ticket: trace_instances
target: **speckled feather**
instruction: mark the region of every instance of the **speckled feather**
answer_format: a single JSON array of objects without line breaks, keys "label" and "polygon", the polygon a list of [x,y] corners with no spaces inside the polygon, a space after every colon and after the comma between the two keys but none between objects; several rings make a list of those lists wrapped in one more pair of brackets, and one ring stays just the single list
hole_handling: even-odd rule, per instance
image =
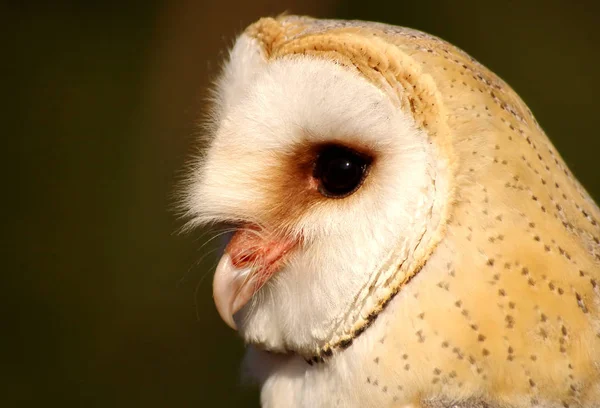
[{"label": "speckled feather", "polygon": [[572,174],[519,96],[499,78],[462,51],[435,37],[413,30],[373,23],[320,20],[293,16],[261,20],[248,28],[247,33],[260,41],[267,57],[273,59],[292,54],[307,54],[334,61],[355,70],[382,89],[428,133],[430,140],[451,163],[451,198],[420,262],[413,265],[396,284],[398,292],[382,311],[372,325],[379,338],[354,339],[373,356],[359,370],[363,385],[389,406],[407,398],[426,407],[526,407],[530,406],[559,407],[599,406],[600,400],[599,356],[600,352],[599,292],[600,270],[600,210]]}]

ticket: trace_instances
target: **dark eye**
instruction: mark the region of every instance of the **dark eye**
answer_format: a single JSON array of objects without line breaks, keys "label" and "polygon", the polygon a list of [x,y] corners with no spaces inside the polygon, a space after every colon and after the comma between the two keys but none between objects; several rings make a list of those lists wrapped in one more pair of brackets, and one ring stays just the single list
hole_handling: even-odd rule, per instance
[{"label": "dark eye", "polygon": [[313,175],[319,182],[319,189],[320,193],[327,197],[338,198],[348,196],[359,188],[365,178],[370,162],[370,158],[351,149],[336,145],[323,147],[318,156],[315,165]]}]

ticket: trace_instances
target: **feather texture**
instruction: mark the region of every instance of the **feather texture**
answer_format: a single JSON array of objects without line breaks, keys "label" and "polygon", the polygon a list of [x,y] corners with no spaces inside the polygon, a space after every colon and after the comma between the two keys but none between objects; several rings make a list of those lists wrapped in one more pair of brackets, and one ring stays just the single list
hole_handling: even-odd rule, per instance
[{"label": "feather texture", "polygon": [[[257,224],[269,231],[301,237],[303,245],[235,318],[245,341],[250,345],[245,367],[262,385],[262,402],[264,407],[392,407],[455,408],[592,407],[600,405],[600,288],[600,210],[569,170],[520,97],[507,84],[462,51],[435,37],[413,30],[373,23],[286,16],[258,20],[237,40],[216,91],[213,133],[208,151],[192,175],[186,203],[193,224],[225,221]],[[346,199],[332,200],[318,195],[307,181],[311,147],[323,143],[336,143],[367,152],[375,159],[363,186]]]}]

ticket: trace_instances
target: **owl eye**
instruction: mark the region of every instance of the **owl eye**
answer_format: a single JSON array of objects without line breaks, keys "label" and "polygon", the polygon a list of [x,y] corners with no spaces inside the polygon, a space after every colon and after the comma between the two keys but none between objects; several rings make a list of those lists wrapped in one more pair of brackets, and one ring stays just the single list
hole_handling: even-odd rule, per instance
[{"label": "owl eye", "polygon": [[313,176],[319,183],[319,192],[326,197],[337,198],[345,197],[356,191],[361,185],[366,175],[370,162],[370,158],[351,149],[341,146],[335,145],[331,145],[323,148],[318,155],[314,167]]}]

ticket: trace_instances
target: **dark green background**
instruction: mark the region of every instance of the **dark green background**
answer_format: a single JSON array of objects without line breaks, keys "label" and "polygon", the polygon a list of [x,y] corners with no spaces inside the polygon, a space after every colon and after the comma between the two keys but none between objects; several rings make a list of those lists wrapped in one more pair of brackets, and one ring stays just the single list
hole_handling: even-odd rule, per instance
[{"label": "dark green background", "polygon": [[174,215],[171,197],[187,156],[192,150],[208,81],[215,76],[223,51],[238,31],[258,17],[285,11],[325,17],[370,19],[418,28],[440,36],[462,47],[509,82],[529,105],[576,175],[595,197],[599,197],[598,152],[600,14],[594,1],[578,2],[550,0],[528,1],[316,1],[222,1],[216,2],[189,1],[105,2],[8,2],[0,5],[1,38],[2,109],[3,251],[1,298],[0,406],[147,407],[258,406],[258,393],[240,386],[236,375],[243,348],[238,338],[219,319],[210,298],[214,256],[202,257],[210,248],[200,248],[207,238],[199,231],[183,237],[174,233],[181,224]]}]

